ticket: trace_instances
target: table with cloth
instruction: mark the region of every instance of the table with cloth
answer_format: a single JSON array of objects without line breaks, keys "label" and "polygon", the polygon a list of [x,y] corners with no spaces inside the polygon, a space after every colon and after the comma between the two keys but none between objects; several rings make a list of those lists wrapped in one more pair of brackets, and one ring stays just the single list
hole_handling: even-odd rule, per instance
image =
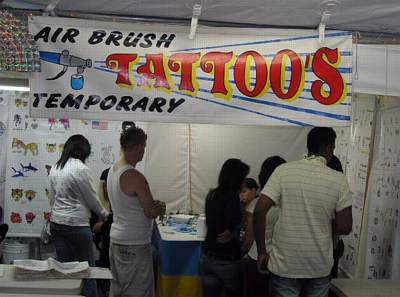
[{"label": "table with cloth", "polygon": [[159,236],[158,246],[159,252],[159,275],[157,287],[157,293],[159,297],[202,297],[201,282],[199,267],[199,262],[201,255],[201,248],[204,234],[197,233],[199,219],[198,216],[193,216],[185,215],[184,220],[176,219],[178,216],[170,216],[162,222],[157,221]]}]

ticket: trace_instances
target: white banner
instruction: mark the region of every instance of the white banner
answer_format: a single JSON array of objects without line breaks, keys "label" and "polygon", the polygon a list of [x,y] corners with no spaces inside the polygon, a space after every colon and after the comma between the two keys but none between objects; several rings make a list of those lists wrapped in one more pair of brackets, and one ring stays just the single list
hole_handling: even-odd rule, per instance
[{"label": "white banner", "polygon": [[112,23],[48,17],[35,17],[29,21],[30,30],[39,46],[42,71],[33,74],[30,84],[31,89],[30,114],[36,117],[47,117],[144,121],[260,125],[300,125],[347,126],[350,122],[350,108],[352,84],[352,37],[350,32],[327,32],[324,45],[319,43],[317,31],[308,30],[265,30],[229,28],[201,28],[194,41],[188,38],[189,27],[177,26]]}]

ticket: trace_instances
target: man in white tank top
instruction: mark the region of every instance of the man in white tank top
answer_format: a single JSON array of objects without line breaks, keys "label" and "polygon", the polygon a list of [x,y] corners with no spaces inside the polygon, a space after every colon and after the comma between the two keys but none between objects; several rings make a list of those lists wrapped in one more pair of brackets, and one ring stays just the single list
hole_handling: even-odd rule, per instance
[{"label": "man in white tank top", "polygon": [[151,249],[150,245],[153,221],[161,212],[160,202],[153,199],[147,180],[142,173],[135,169],[136,164],[142,160],[145,150],[147,136],[143,130],[134,126],[122,131],[120,138],[122,157],[110,169],[107,181],[107,190],[114,218],[110,234],[110,264],[113,277],[111,283],[110,296],[139,297],[154,297],[154,280]]}]

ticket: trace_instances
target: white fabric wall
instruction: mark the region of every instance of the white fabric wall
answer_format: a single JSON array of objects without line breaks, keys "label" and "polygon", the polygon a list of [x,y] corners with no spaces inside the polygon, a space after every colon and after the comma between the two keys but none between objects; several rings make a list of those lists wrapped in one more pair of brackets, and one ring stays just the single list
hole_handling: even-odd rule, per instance
[{"label": "white fabric wall", "polygon": [[257,179],[258,172],[264,159],[270,156],[279,155],[288,160],[293,160],[302,156],[306,150],[306,136],[309,128],[287,127],[230,126],[221,125],[165,124],[148,123],[148,136],[146,156],[145,174],[148,179],[154,198],[166,202],[168,212],[185,211],[204,212],[204,199],[209,189],[216,186],[219,172],[224,161],[229,158],[239,158],[250,166],[251,170],[249,176]]},{"label": "white fabric wall", "polygon": [[377,45],[353,44],[353,92],[373,94],[381,95],[400,96],[400,85],[398,81],[400,76],[400,45]]},{"label": "white fabric wall", "polygon": [[275,155],[280,155],[288,161],[300,158],[306,152],[306,136],[308,132],[309,128],[286,127],[228,126],[206,125],[192,125],[192,140],[193,144],[192,155],[192,190],[193,210],[196,212],[204,212],[204,199],[209,189],[216,186],[220,169],[225,160],[229,158],[238,158],[250,166],[250,172],[249,177],[257,178],[262,162],[268,157]]},{"label": "white fabric wall", "polygon": [[186,205],[187,191],[187,183],[188,177],[187,168],[188,130],[186,124],[172,124],[148,123],[147,130],[148,137],[146,153],[145,157],[146,161],[144,173],[147,177],[154,199],[167,202],[167,212],[175,212],[178,210],[184,210]]}]

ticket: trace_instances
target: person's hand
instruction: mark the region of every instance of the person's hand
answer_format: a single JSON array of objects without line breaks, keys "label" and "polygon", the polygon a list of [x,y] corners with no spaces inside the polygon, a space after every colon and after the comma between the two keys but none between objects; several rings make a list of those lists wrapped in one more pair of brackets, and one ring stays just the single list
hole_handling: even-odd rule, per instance
[{"label": "person's hand", "polygon": [[101,232],[101,229],[104,223],[103,221],[98,221],[100,222],[95,223],[93,227],[93,232],[96,233],[96,234]]},{"label": "person's hand", "polygon": [[228,229],[225,230],[225,231],[217,235],[217,243],[226,243],[233,239],[235,234]]},{"label": "person's hand", "polygon": [[153,207],[152,205],[150,212],[151,210],[151,212],[154,217],[154,218],[160,215],[162,211],[162,206],[160,202],[161,201],[155,200],[153,202]]},{"label": "person's hand", "polygon": [[257,264],[257,268],[259,272],[263,274],[267,274],[268,272],[268,267],[269,255],[266,253],[260,253],[262,254],[258,254]]}]

